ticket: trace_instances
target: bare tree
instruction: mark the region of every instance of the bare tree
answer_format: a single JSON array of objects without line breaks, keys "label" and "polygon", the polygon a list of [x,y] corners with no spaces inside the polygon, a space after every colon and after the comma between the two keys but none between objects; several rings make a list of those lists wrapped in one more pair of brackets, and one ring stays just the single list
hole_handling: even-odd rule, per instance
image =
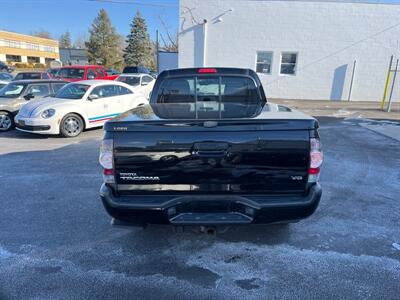
[{"label": "bare tree", "polygon": [[49,39],[52,39],[52,36],[50,32],[46,30],[40,29],[40,30],[33,32],[32,35],[37,37]]},{"label": "bare tree", "polygon": [[62,48],[72,48],[72,42],[71,33],[68,31],[66,31],[66,32],[60,35],[59,40],[59,47]]},{"label": "bare tree", "polygon": [[88,40],[89,38],[87,33],[80,33],[75,39],[73,45],[74,48],[83,49],[87,48],[86,47],[85,44]]},{"label": "bare tree", "polygon": [[160,37],[162,44],[161,49],[165,51],[172,52],[178,52],[178,34],[177,32],[172,34],[171,31],[170,27],[165,21],[164,17],[161,15],[159,15],[159,19],[165,33],[164,34],[160,33]]}]

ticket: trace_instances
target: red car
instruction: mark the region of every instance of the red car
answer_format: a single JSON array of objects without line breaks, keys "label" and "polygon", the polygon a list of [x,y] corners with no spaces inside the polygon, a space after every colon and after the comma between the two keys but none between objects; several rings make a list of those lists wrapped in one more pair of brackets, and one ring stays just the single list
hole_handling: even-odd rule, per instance
[{"label": "red car", "polygon": [[59,69],[56,75],[56,78],[71,82],[83,80],[114,80],[119,76],[117,75],[108,76],[108,75],[103,66],[95,65],[88,65],[84,66],[66,66]]}]

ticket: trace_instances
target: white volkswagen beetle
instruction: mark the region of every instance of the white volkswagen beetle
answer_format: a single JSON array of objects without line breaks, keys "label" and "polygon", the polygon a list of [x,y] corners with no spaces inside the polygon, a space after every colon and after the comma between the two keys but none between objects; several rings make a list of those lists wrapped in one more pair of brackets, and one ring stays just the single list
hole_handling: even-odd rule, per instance
[{"label": "white volkswagen beetle", "polygon": [[65,137],[76,137],[85,129],[103,126],[106,121],[126,111],[149,102],[145,97],[136,91],[130,86],[122,82],[103,80],[89,80],[87,81],[81,81],[68,84],[59,90],[55,96],[28,103],[21,108],[15,119],[16,126],[18,130],[32,133],[56,135],[60,134]]}]

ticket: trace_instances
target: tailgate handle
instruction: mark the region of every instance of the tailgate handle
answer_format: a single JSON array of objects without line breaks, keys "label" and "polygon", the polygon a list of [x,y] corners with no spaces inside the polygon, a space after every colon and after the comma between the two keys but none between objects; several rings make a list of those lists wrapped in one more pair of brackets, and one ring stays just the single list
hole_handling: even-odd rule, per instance
[{"label": "tailgate handle", "polygon": [[194,154],[201,157],[225,157],[228,151],[229,145],[228,143],[208,142],[204,142],[202,143],[195,143],[193,147],[193,154]]}]

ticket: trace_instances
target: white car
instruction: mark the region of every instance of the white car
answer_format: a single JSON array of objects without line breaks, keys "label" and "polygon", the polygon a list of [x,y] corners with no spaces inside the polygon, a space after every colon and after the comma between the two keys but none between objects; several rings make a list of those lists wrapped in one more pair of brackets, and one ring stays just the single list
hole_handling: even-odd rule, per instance
[{"label": "white car", "polygon": [[135,88],[138,92],[142,93],[145,97],[149,98],[152,90],[154,86],[155,80],[153,77],[147,74],[141,74],[137,73],[139,74],[122,74],[118,76],[115,80],[121,82],[123,82],[130,85]]},{"label": "white car", "polygon": [[16,126],[18,130],[27,132],[50,135],[56,135],[60,134],[65,137],[73,137],[77,136],[85,129],[103,126],[106,121],[124,112],[141,105],[147,104],[148,100],[141,94],[136,91],[130,86],[121,82],[102,80],[89,80],[87,81],[81,81],[68,84],[59,90],[55,96],[25,104],[20,110],[15,119]]}]

